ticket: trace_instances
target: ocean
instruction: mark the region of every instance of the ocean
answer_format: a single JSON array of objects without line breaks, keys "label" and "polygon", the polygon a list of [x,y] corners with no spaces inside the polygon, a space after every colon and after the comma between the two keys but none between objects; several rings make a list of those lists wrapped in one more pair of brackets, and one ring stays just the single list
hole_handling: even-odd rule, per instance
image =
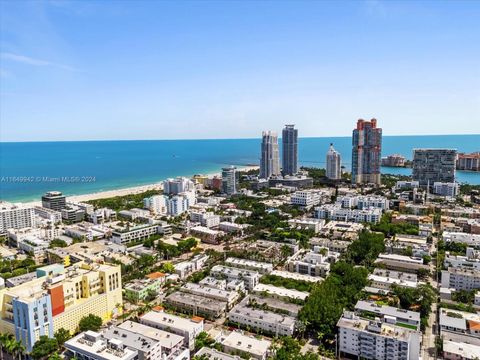
[{"label": "ocean", "polygon": [[[260,153],[260,139],[221,139],[213,140],[106,141],[52,142],[0,142],[0,200],[19,202],[39,200],[42,194],[51,190],[61,191],[67,195],[77,195],[155,183],[169,177],[218,172],[223,166],[236,165],[258,164]],[[455,148],[460,152],[469,152],[480,151],[480,135],[444,135],[439,136],[383,136],[382,156],[397,153],[411,160],[413,148]],[[330,142],[341,153],[343,165],[349,170],[351,165],[351,137],[299,138],[299,163],[304,166],[325,167],[325,158]],[[480,173],[459,171],[457,175],[457,181],[480,185]],[[382,168],[382,173],[404,174],[408,176],[412,169],[399,168]]]}]

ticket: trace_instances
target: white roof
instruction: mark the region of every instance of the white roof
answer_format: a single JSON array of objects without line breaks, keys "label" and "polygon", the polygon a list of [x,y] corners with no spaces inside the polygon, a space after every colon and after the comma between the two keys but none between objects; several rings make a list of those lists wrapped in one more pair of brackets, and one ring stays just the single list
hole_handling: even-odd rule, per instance
[{"label": "white roof", "polygon": [[257,292],[261,292],[265,291],[270,294],[291,298],[305,300],[309,295],[309,293],[285,288],[281,287],[277,287],[272,285],[264,284],[259,284],[255,286],[254,291]]},{"label": "white roof", "polygon": [[480,355],[480,346],[461,342],[450,341],[445,339],[443,342],[443,351],[446,353],[459,355],[462,359],[474,359]]},{"label": "white roof", "polygon": [[244,335],[240,332],[234,331],[227,336],[223,341],[223,345],[228,347],[237,349],[248,353],[263,357],[264,354],[266,354],[271,345],[271,342],[267,340],[254,338],[254,337]]}]

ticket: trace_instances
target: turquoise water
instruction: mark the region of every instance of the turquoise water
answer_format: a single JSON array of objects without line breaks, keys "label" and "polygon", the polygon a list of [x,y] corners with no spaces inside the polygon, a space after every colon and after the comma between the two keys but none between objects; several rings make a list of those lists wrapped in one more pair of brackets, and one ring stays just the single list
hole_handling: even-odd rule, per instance
[{"label": "turquoise water", "polygon": [[[0,143],[0,199],[10,201],[24,201],[39,200],[41,195],[47,190],[59,190],[68,195],[75,195],[153,183],[169,177],[215,172],[219,171],[222,166],[235,165],[258,164],[259,158],[260,139],[223,139],[221,140],[169,140],[147,141],[108,141]],[[455,148],[463,152],[480,151],[480,135],[453,135],[449,136],[383,136],[383,155],[399,153],[411,160],[413,147],[442,147]],[[351,152],[351,137],[336,137],[334,138],[300,138],[299,143],[299,160],[302,165],[309,166],[325,167],[325,155],[331,141],[342,156],[342,164],[350,170]],[[458,181],[480,185],[480,173],[458,172]],[[410,174],[410,169],[382,168],[383,173]]]}]

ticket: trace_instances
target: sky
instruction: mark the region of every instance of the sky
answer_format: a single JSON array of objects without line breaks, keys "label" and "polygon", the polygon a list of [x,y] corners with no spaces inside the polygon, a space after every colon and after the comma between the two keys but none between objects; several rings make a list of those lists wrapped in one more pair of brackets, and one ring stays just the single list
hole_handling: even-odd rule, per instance
[{"label": "sky", "polygon": [[448,134],[480,134],[480,1],[334,1],[139,1],[111,0],[85,1],[14,1],[0,0],[0,141],[38,141],[132,139],[248,138],[260,136],[262,130],[281,131],[284,124],[297,124],[300,137],[349,136],[358,118],[376,118],[385,135]]}]

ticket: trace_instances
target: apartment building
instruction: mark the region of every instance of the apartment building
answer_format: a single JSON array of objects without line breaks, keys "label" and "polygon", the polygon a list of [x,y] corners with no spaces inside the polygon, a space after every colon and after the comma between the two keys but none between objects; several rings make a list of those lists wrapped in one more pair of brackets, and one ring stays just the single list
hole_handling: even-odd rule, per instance
[{"label": "apartment building", "polygon": [[321,202],[321,195],[318,191],[310,190],[305,190],[301,191],[297,191],[291,195],[290,203],[293,205],[299,206],[307,209],[317,205]]},{"label": "apartment building", "polygon": [[243,281],[247,290],[251,291],[259,283],[260,275],[258,272],[249,270],[241,269],[220,265],[216,265],[211,268],[210,275],[217,278],[226,278],[228,282],[232,281],[239,280]]},{"label": "apartment building", "polygon": [[0,290],[0,332],[15,334],[17,340],[21,341],[29,352],[34,344],[42,335],[53,336],[54,332],[61,328],[75,332],[82,317],[91,314],[97,315],[105,321],[110,319],[121,311],[122,301],[122,290],[120,266],[79,263],[65,269],[62,265],[56,264],[36,269],[36,278],[16,286]]},{"label": "apartment building", "polygon": [[98,360],[134,360],[139,358],[138,351],[128,348],[123,341],[115,339],[105,339],[100,333],[92,331],[86,331],[66,341],[64,344],[66,351],[66,356],[70,358]]},{"label": "apartment building", "polygon": [[243,326],[269,333],[276,336],[290,336],[294,334],[296,324],[296,320],[294,317],[260,309],[248,306],[248,297],[235,306],[228,314],[228,320]]},{"label": "apartment building", "polygon": [[225,337],[222,341],[223,348],[225,352],[235,354],[242,354],[244,358],[251,358],[259,360],[266,360],[271,346],[271,341],[264,339],[259,339],[255,337],[246,335],[236,331],[232,331],[229,335]]},{"label": "apartment building", "polygon": [[326,248],[315,246],[312,251],[304,250],[299,251],[287,259],[286,266],[288,271],[313,276],[326,277],[330,270],[330,265],[333,263],[339,258],[340,254],[329,250]]},{"label": "apartment building", "polygon": [[211,319],[215,319],[225,314],[227,310],[227,302],[205,297],[204,296],[182,291],[178,291],[169,295],[164,299],[165,303],[173,307],[178,311],[187,313],[195,316],[199,315]]},{"label": "apartment building", "polygon": [[315,208],[315,217],[321,219],[327,219],[337,221],[363,223],[367,222],[372,223],[377,223],[380,221],[382,214],[382,210],[378,208],[358,209],[343,208],[340,204],[326,204]]},{"label": "apartment building", "polygon": [[271,285],[267,284],[259,284],[253,289],[253,293],[260,294],[265,294],[272,297],[279,299],[288,300],[298,300],[305,301],[309,294],[308,292],[299,291],[297,290],[284,288]]},{"label": "apartment building", "polygon": [[232,307],[239,298],[240,294],[236,291],[233,291],[207,286],[200,284],[190,282],[183,285],[180,289],[180,291],[216,300],[226,302],[228,308]]},{"label": "apartment building", "polygon": [[194,350],[194,341],[198,334],[204,330],[204,322],[203,318],[196,316],[190,318],[186,318],[163,312],[163,310],[159,309],[148,312],[140,317],[140,323],[148,326],[175,334],[183,337],[186,345],[190,350]]},{"label": "apartment building", "polygon": [[157,223],[153,225],[139,225],[131,227],[127,227],[123,228],[119,227],[112,231],[112,241],[118,244],[126,244],[128,243],[146,239],[151,236],[159,233],[159,227]]},{"label": "apartment building", "polygon": [[220,223],[220,216],[213,214],[215,213],[207,212],[193,212],[193,210],[190,214],[190,220],[201,224],[201,226],[209,228],[218,227]]},{"label": "apartment building", "polygon": [[410,311],[390,306],[384,305],[378,305],[374,302],[370,301],[365,301],[361,300],[356,303],[355,307],[355,311],[357,314],[366,315],[368,314],[381,319],[385,322],[393,324],[397,326],[401,326],[415,329],[420,330],[421,321],[419,312]]},{"label": "apartment building", "polygon": [[387,269],[405,272],[415,272],[421,269],[429,270],[429,266],[423,264],[423,259],[421,258],[407,256],[403,255],[382,253],[380,254],[374,264],[383,264]]},{"label": "apartment building", "polygon": [[230,257],[225,260],[227,266],[256,271],[262,274],[266,274],[270,273],[273,269],[273,264],[269,263],[256,261],[245,259]]},{"label": "apartment building", "polygon": [[[185,340],[183,336],[179,335],[135,322],[127,320],[123,323],[113,328],[111,328],[106,332],[108,338],[108,334],[113,332],[114,337],[119,335],[124,338],[123,334],[125,334],[127,338],[138,338],[140,339],[145,338],[154,340],[154,343],[160,344],[161,350],[160,352],[161,356],[160,360],[185,360],[189,359],[189,350],[186,346]],[[114,334],[116,329],[119,334]]]},{"label": "apartment building", "polygon": [[441,287],[453,289],[458,290],[469,290],[480,289],[480,270],[476,269],[460,268],[449,267],[448,270],[442,270],[441,277]]},{"label": "apartment building", "polygon": [[374,271],[367,277],[370,282],[369,288],[387,291],[391,290],[393,285],[402,287],[411,288],[416,288],[418,284],[417,274],[415,274],[384,269],[374,269]]},{"label": "apartment building", "polygon": [[388,360],[418,360],[420,357],[420,344],[422,335],[420,331],[392,324],[387,317],[383,320],[369,320],[361,317],[352,312],[346,311],[337,323],[338,331],[338,340],[340,356],[343,354],[367,359]]},{"label": "apartment building", "polygon": [[19,229],[23,228],[34,227],[35,223],[34,222],[35,217],[34,214],[34,208],[29,206],[18,206],[10,203],[4,202],[0,202],[0,234],[6,234],[8,229]]}]

